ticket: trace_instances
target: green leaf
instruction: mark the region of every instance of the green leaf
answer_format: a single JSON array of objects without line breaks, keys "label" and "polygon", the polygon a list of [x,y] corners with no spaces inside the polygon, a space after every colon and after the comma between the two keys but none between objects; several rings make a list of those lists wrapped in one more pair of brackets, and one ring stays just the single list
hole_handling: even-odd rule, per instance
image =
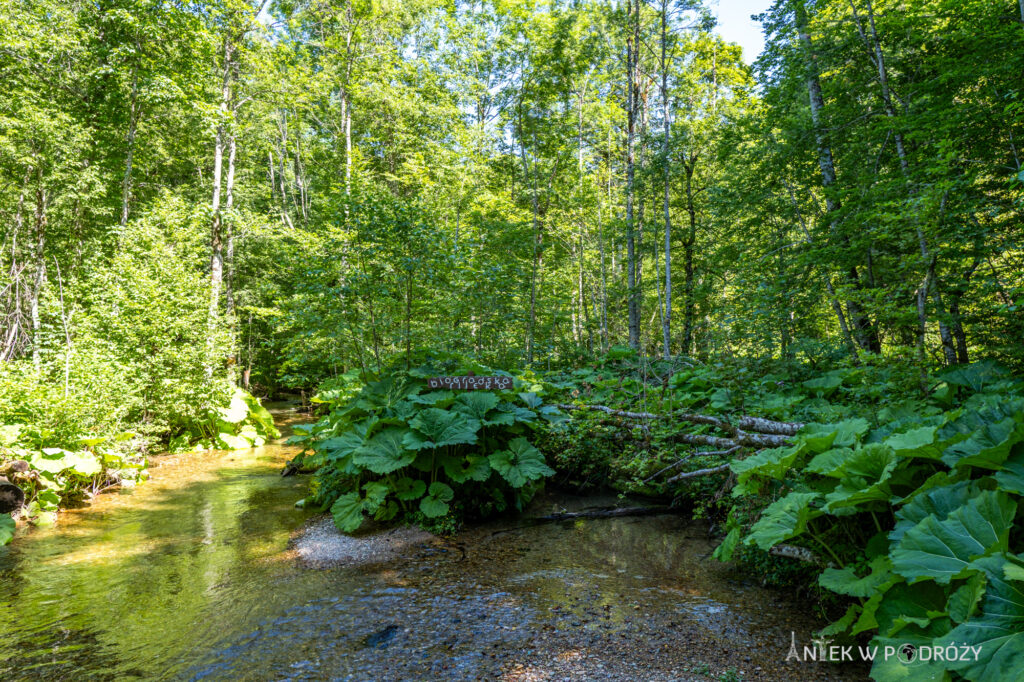
[{"label": "green leaf", "polygon": [[525,403],[528,408],[534,409],[540,406],[544,401],[534,393],[530,392],[528,393],[520,393],[518,394],[521,400]]},{"label": "green leaf", "polygon": [[848,459],[852,456],[854,451],[850,448],[846,447],[832,448],[815,456],[804,468],[805,471],[835,478],[842,478],[843,474],[843,469]]},{"label": "green leaf", "polygon": [[936,646],[954,644],[981,647],[981,653],[977,660],[960,660],[947,664],[949,668],[959,673],[969,680],[1001,680],[1019,677],[1019,672],[1024,669],[1024,585],[1015,581],[1007,581],[1004,576],[1004,567],[1010,558],[1000,553],[976,561],[974,565],[986,574],[987,584],[980,614],[957,626],[944,638],[936,642]]},{"label": "green leaf", "polygon": [[456,411],[460,412],[468,417],[482,422],[485,421],[487,413],[498,405],[499,399],[497,395],[491,392],[485,391],[471,391],[473,392],[463,393],[459,395],[452,409]]},{"label": "green leaf", "polygon": [[718,547],[713,551],[713,557],[721,561],[728,561],[731,559],[736,547],[738,546],[742,538],[742,533],[741,529],[737,527],[730,530],[726,537]]},{"label": "green leaf", "polygon": [[363,502],[358,492],[351,492],[341,496],[335,501],[330,510],[336,526],[342,531],[348,533],[355,531],[363,524]]},{"label": "green leaf", "polygon": [[871,562],[870,571],[866,576],[858,578],[852,566],[848,566],[842,569],[826,568],[819,577],[819,585],[836,593],[854,597],[870,597],[878,587],[889,580],[891,575],[888,558],[884,556],[880,556]]},{"label": "green leaf", "polygon": [[964,481],[932,489],[924,493],[917,495],[895,513],[896,523],[889,536],[891,541],[896,542],[900,540],[907,531],[929,516],[934,516],[939,519],[944,519],[951,513],[964,505],[978,493],[977,485],[968,481]]},{"label": "green leaf", "polygon": [[823,512],[811,506],[822,498],[819,493],[812,492],[793,492],[769,505],[762,513],[761,517],[753,526],[745,542],[749,544],[755,544],[765,551],[777,544],[804,532],[809,521],[816,517],[821,516]]},{"label": "green leaf", "polygon": [[451,404],[455,398],[454,392],[447,390],[439,390],[422,394],[409,396],[407,400],[410,402],[431,406],[436,406],[443,403],[445,407]]},{"label": "green leaf", "polygon": [[451,445],[476,443],[477,438],[476,429],[465,415],[436,408],[428,408],[423,410],[409,424],[415,430],[407,433],[403,441],[406,448],[413,450],[419,450],[427,448],[433,448]]},{"label": "green leaf", "polygon": [[509,449],[493,453],[489,458],[490,465],[514,488],[520,488],[530,481],[553,475],[554,471],[546,465],[543,454],[528,442],[526,438],[520,437],[509,442]]},{"label": "green leaf", "polygon": [[363,506],[364,510],[371,514],[376,513],[383,503],[390,491],[390,487],[387,483],[380,481],[364,483],[363,489],[366,495],[363,501]]},{"label": "green leaf", "polygon": [[237,390],[233,396],[228,407],[219,409],[219,418],[225,422],[232,424],[240,423],[245,419],[249,412],[249,407],[243,397],[244,391]]},{"label": "green leaf", "polygon": [[884,441],[885,445],[890,446],[898,457],[917,457],[929,459],[940,459],[943,447],[936,443],[937,426],[925,426],[913,429],[906,432],[892,435]]},{"label": "green leaf", "polygon": [[755,475],[781,480],[789,470],[802,450],[802,446],[785,446],[780,448],[765,449],[752,456],[739,460],[733,460],[729,466],[736,475],[739,483],[744,483]]},{"label": "green leaf", "polygon": [[353,460],[355,464],[364,467],[377,474],[387,474],[407,466],[415,459],[416,453],[404,447],[403,441],[409,430],[402,427],[390,427],[373,436],[365,444],[354,451]]},{"label": "green leaf", "polygon": [[849,457],[841,470],[842,476],[837,487],[826,496],[826,510],[831,513],[842,514],[851,508],[866,502],[890,500],[891,492],[888,482],[896,468],[902,462],[894,454],[890,448],[882,444],[872,443],[855,450],[853,455]]},{"label": "green leaf", "polygon": [[997,483],[1002,490],[1019,495],[1024,495],[1024,448],[1017,446],[1007,460],[1003,463],[1003,467],[995,476]]},{"label": "green leaf", "polygon": [[967,571],[972,560],[992,553],[1007,550],[1008,536],[1017,505],[1005,493],[984,491],[940,521],[932,514],[907,531],[891,553],[894,570],[911,581],[929,578],[941,584],[947,584]]},{"label": "green leaf", "polygon": [[850,605],[844,615],[839,619],[831,623],[820,631],[819,635],[827,637],[846,632],[856,621],[863,608],[860,604],[855,604]]},{"label": "green leaf", "polygon": [[448,504],[454,497],[454,492],[450,487],[443,483],[439,482],[434,482],[430,484],[427,496],[422,499],[420,503],[420,510],[429,518],[435,518],[443,516],[448,513],[450,508]]},{"label": "green leaf", "polygon": [[484,456],[471,455],[466,457],[452,457],[444,458],[441,463],[447,475],[455,482],[461,484],[468,480],[483,482],[489,478],[492,470],[488,458]]},{"label": "green leaf", "polygon": [[982,571],[971,576],[966,583],[953,592],[947,604],[947,610],[952,620],[957,623],[963,623],[969,619],[984,594],[987,581],[987,577]]},{"label": "green leaf", "polygon": [[0,546],[8,544],[13,538],[16,527],[16,523],[12,517],[8,514],[0,514]]},{"label": "green leaf", "polygon": [[403,477],[396,482],[395,487],[395,493],[397,498],[404,501],[410,501],[421,498],[426,490],[426,482],[408,477]]},{"label": "green leaf", "polygon": [[36,497],[36,501],[40,509],[47,511],[53,511],[58,509],[60,502],[60,497],[58,493],[50,488],[39,491]]}]

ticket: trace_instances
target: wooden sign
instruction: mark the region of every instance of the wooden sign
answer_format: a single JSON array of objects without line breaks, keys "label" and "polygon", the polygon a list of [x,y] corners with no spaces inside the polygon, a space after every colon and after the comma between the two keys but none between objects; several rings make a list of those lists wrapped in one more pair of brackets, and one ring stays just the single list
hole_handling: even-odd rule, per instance
[{"label": "wooden sign", "polygon": [[507,390],[513,388],[513,378],[505,376],[476,376],[471,374],[466,376],[450,376],[432,377],[428,379],[428,385],[430,389],[484,390]]}]

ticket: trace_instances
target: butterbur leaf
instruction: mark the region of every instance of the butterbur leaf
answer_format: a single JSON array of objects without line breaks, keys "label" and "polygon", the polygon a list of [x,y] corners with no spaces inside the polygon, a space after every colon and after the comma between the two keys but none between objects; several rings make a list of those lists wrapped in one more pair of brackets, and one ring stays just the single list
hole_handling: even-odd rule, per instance
[{"label": "butterbur leaf", "polygon": [[822,511],[811,506],[822,497],[814,492],[793,492],[769,505],[762,513],[761,517],[753,526],[746,540],[748,544],[754,544],[766,551],[777,544],[802,533],[811,519],[822,515]]},{"label": "butterbur leaf", "polygon": [[443,390],[429,392],[424,394],[409,396],[407,400],[414,403],[425,405],[434,406],[441,405],[445,407],[451,404],[455,398],[455,394],[451,391]]},{"label": "butterbur leaf", "polygon": [[863,608],[860,604],[851,604],[844,615],[838,620],[831,623],[820,631],[819,635],[827,637],[846,632],[856,621]]},{"label": "butterbur leaf", "polygon": [[399,505],[393,500],[389,500],[386,504],[381,506],[374,514],[374,519],[380,521],[389,521],[397,516],[400,509]]},{"label": "butterbur leaf", "polygon": [[427,448],[433,448],[451,445],[476,443],[477,437],[476,430],[465,415],[436,408],[428,408],[421,411],[409,424],[414,430],[406,434],[403,441],[405,447],[412,450],[419,450]]},{"label": "butterbur leaf", "polygon": [[879,586],[888,581],[891,575],[888,558],[881,555],[871,562],[870,571],[866,576],[858,578],[853,568],[849,566],[842,569],[826,568],[819,577],[819,585],[836,593],[854,597],[870,597]]},{"label": "butterbur leaf", "polygon": [[453,481],[460,484],[468,480],[474,480],[480,482],[486,481],[490,477],[492,469],[486,456],[471,455],[466,457],[449,457],[444,459],[441,464],[449,478]]},{"label": "butterbur leaf", "polygon": [[842,514],[851,508],[863,503],[875,501],[887,501],[891,495],[888,482],[900,461],[886,445],[872,443],[857,449],[840,470],[842,477],[837,487],[826,496],[826,509],[831,513]]},{"label": "butterbur leaf", "polygon": [[366,483],[363,487],[366,496],[363,502],[363,508],[370,514],[376,513],[383,503],[390,491],[389,486],[385,483],[378,481]]},{"label": "butterbur leaf", "polygon": [[936,646],[952,645],[980,647],[980,653],[976,661],[973,656],[959,657],[947,666],[969,680],[998,680],[1011,679],[1024,669],[1024,583],[1005,580],[1004,567],[1010,558],[1000,553],[975,561],[975,567],[983,571],[987,579],[987,584],[979,613],[955,628],[942,639],[935,642]]},{"label": "butterbur leaf", "polygon": [[402,427],[390,427],[373,436],[362,446],[355,450],[353,460],[357,465],[362,466],[377,474],[387,474],[407,466],[415,459],[416,453],[404,447],[403,441],[409,430]]},{"label": "butterbur leaf", "polygon": [[450,509],[448,502],[452,500],[454,496],[454,492],[450,487],[443,483],[439,482],[435,482],[430,484],[428,495],[420,501],[420,509],[427,518],[436,518],[446,515]]},{"label": "butterbur leaf", "polygon": [[491,392],[479,391],[474,391],[459,395],[452,409],[462,413],[468,417],[480,421],[485,421],[487,413],[498,405],[499,401],[498,396]]},{"label": "butterbur leaf", "polygon": [[395,482],[395,494],[398,499],[405,501],[409,501],[418,499],[423,496],[426,490],[426,482],[408,477],[404,477]]},{"label": "butterbur leaf", "polygon": [[1003,468],[994,476],[1001,490],[1019,495],[1024,495],[1024,447],[1016,446],[1009,458],[1003,464]]},{"label": "butterbur leaf", "polygon": [[514,488],[520,488],[530,481],[553,475],[554,471],[546,465],[542,453],[529,443],[526,438],[520,437],[509,442],[509,449],[497,452],[489,456],[490,465]]},{"label": "butterbur leaf", "polygon": [[520,398],[529,408],[534,409],[540,406],[544,401],[534,393],[530,392],[531,393],[520,393],[518,394]]},{"label": "butterbur leaf", "polygon": [[940,459],[943,447],[936,442],[937,427],[931,426],[918,427],[907,432],[891,435],[884,441],[885,445],[890,446],[898,457],[917,457],[929,459]]},{"label": "butterbur leaf", "polygon": [[16,527],[16,524],[13,518],[8,514],[0,514],[0,546],[8,544],[13,538]]},{"label": "butterbur leaf", "polygon": [[842,478],[843,474],[842,470],[848,459],[852,456],[854,451],[850,448],[844,447],[839,448],[832,448],[815,456],[807,465],[803,470],[826,476],[837,478]]},{"label": "butterbur leaf", "polygon": [[776,479],[782,479],[793,464],[801,451],[801,446],[786,446],[782,447],[762,450],[756,454],[746,458],[732,461],[730,467],[737,476],[738,482],[743,483],[755,475]]},{"label": "butterbur leaf", "polygon": [[731,559],[736,547],[738,546],[742,538],[742,532],[740,528],[733,528],[722,542],[713,552],[713,557],[721,561],[728,561]]},{"label": "butterbur leaf", "polygon": [[1005,493],[984,491],[940,521],[932,514],[907,531],[891,553],[894,570],[911,581],[929,578],[946,585],[953,579],[962,576],[975,558],[1007,550],[1008,537],[1017,506]]},{"label": "butterbur leaf", "polygon": [[978,492],[976,485],[968,481],[964,481],[949,485],[938,487],[917,495],[899,509],[896,513],[896,524],[889,536],[893,542],[899,541],[908,530],[916,525],[928,516],[933,515],[940,519],[944,519],[951,513],[962,506]]},{"label": "butterbur leaf", "polygon": [[947,610],[952,620],[957,623],[963,623],[969,619],[984,594],[987,582],[987,576],[981,571],[971,576],[967,582],[951,594],[947,606]]},{"label": "butterbur leaf", "polygon": [[363,521],[363,502],[358,492],[351,492],[339,497],[331,507],[331,513],[337,528],[342,531],[348,533],[355,531],[360,527]]},{"label": "butterbur leaf", "polygon": [[219,418],[228,423],[235,424],[242,422],[249,413],[249,408],[243,397],[244,391],[236,390],[232,398],[228,407],[219,409]]}]

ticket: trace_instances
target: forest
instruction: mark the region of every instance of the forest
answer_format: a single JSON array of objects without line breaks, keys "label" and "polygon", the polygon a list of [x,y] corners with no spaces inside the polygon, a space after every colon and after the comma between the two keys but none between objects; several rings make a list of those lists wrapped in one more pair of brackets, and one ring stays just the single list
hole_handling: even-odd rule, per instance
[{"label": "forest", "polygon": [[[312,422],[294,427],[289,470],[311,475],[300,507],[329,512],[340,530],[410,522],[441,536],[525,506],[546,487],[641,496],[711,523],[716,558],[737,563],[767,585],[808,593],[825,634],[845,642],[980,647],[973,659],[874,659],[874,680],[997,680],[1024,671],[1024,309],[1024,0],[775,0],[761,16],[766,48],[752,63],[716,30],[715,5],[701,0],[66,0],[0,0],[0,546],[105,492],[145,486],[149,458],[162,453],[209,453],[263,446],[282,436],[264,401],[297,399],[312,410]],[[426,379],[470,373],[512,377],[513,388],[490,391],[433,390]]]}]

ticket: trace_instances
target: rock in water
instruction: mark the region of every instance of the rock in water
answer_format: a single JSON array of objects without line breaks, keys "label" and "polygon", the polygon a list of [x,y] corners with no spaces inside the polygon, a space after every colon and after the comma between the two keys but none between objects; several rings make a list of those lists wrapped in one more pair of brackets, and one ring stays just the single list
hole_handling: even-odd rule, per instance
[{"label": "rock in water", "polygon": [[398,625],[391,624],[379,631],[369,635],[363,639],[364,646],[371,648],[385,648],[394,637],[400,628]]},{"label": "rock in water", "polygon": [[0,513],[9,513],[18,509],[23,505],[25,497],[24,493],[19,486],[12,484],[5,477],[0,477]]}]

